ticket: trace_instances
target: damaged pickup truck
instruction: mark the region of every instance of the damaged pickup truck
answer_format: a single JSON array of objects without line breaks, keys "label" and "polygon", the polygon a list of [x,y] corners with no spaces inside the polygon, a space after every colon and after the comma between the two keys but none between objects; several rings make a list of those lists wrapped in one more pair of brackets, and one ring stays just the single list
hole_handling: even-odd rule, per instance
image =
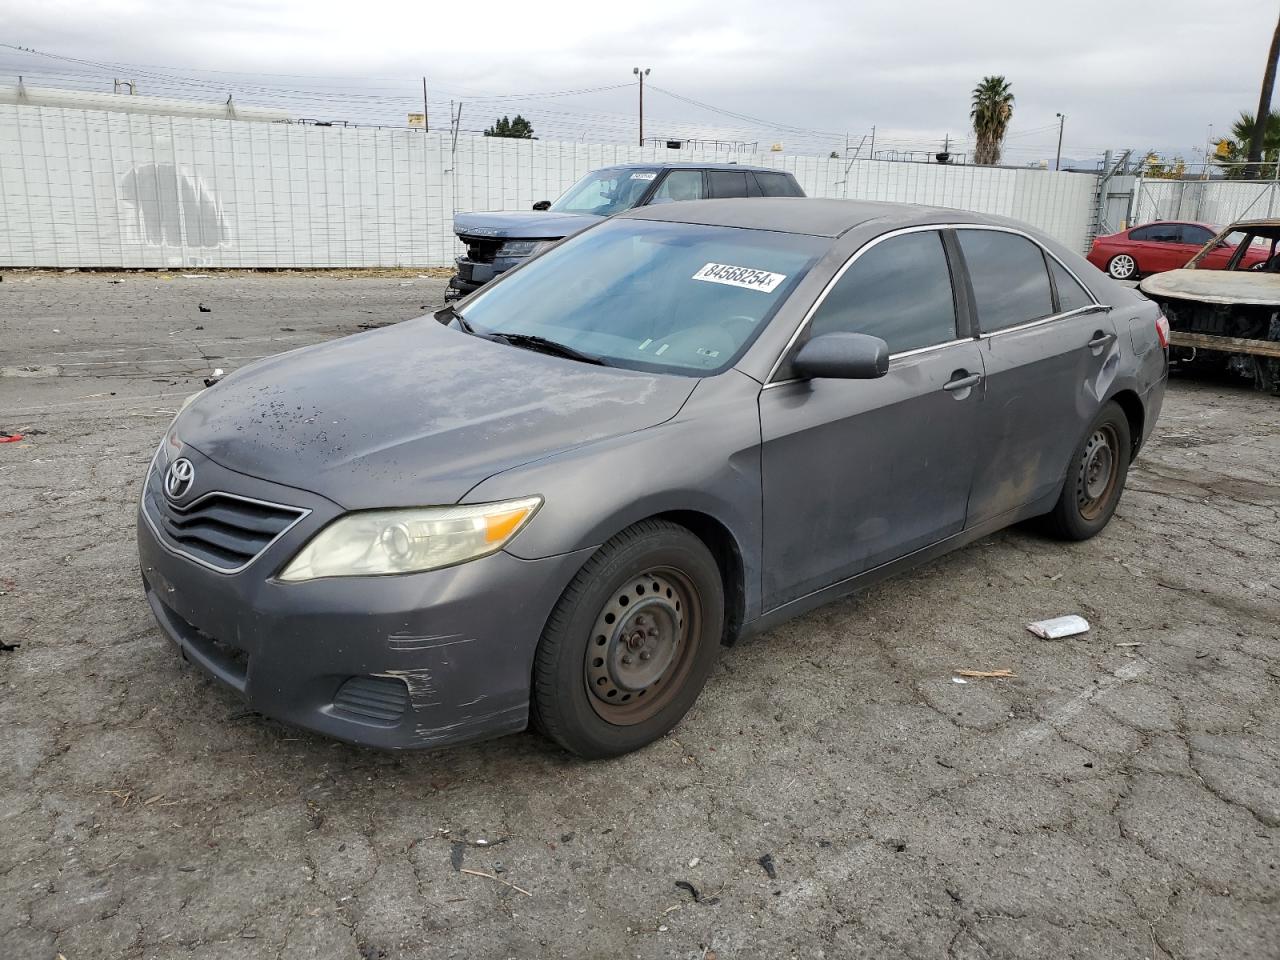
[{"label": "damaged pickup truck", "polygon": [[[1179,365],[1230,372],[1252,380],[1258,388],[1280,394],[1280,219],[1238,221],[1213,238],[1184,268],[1148,276],[1138,285],[1144,294],[1160,305],[1171,327],[1171,362]],[[1206,259],[1224,247],[1235,248],[1224,269],[1207,268]]]},{"label": "damaged pickup truck", "polygon": [[479,289],[483,284],[565,237],[570,236],[614,214],[643,205],[712,198],[773,197],[804,197],[804,193],[792,173],[781,170],[724,163],[633,163],[600,169],[587,174],[553,203],[545,200],[534,203],[532,211],[466,213],[454,215],[455,232],[468,251],[456,260],[457,274],[450,279],[445,300],[456,300]]}]

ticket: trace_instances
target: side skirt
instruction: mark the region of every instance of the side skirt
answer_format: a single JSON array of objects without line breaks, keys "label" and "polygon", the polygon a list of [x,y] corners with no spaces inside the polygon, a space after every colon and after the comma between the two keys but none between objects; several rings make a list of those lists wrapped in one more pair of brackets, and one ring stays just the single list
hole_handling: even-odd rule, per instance
[{"label": "side skirt", "polygon": [[1044,514],[1053,509],[1059,494],[1057,490],[1053,494],[1014,511],[991,519],[970,529],[966,529],[943,540],[774,608],[742,626],[738,640],[744,640],[752,638],[804,613],[869,588],[899,573],[912,569],[969,544],[1013,524]]}]

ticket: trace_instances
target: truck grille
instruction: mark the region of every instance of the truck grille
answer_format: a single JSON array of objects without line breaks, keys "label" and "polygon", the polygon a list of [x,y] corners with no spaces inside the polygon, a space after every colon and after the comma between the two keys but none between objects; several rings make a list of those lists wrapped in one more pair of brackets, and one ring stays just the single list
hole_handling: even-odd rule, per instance
[{"label": "truck grille", "polygon": [[461,235],[460,240],[467,246],[467,256],[471,261],[479,263],[492,263],[495,259],[498,251],[505,241],[499,239]]},{"label": "truck grille", "polygon": [[183,508],[172,504],[163,494],[159,470],[152,469],[149,475],[143,501],[144,514],[156,535],[173,550],[200,564],[225,573],[234,573],[247,567],[272,543],[307,514],[309,510],[255,500],[221,492],[208,493]]}]

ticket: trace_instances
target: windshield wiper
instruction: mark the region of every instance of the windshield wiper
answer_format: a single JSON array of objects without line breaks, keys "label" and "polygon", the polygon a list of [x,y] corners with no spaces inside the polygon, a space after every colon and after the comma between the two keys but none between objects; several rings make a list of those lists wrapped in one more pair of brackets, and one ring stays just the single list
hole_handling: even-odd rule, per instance
[{"label": "windshield wiper", "polygon": [[492,339],[520,348],[528,349],[596,365],[610,366],[608,362],[601,357],[580,351],[572,347],[538,335],[495,332],[487,335]]},{"label": "windshield wiper", "polygon": [[456,308],[451,305],[447,305],[434,315],[437,320],[447,325],[448,322],[456,321],[460,329],[464,332],[473,335],[478,335],[475,329]]}]

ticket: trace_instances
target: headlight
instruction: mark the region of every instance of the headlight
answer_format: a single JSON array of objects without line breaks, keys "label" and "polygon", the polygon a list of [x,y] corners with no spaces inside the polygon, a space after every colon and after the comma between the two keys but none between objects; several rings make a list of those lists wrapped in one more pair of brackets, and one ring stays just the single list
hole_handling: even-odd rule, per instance
[{"label": "headlight", "polygon": [[544,240],[540,241],[530,240],[519,240],[517,241],[508,241],[503,244],[499,252],[501,256],[514,257],[527,257],[535,254],[557,242],[556,240]]},{"label": "headlight", "polygon": [[431,570],[470,561],[498,551],[526,524],[542,503],[541,496],[496,503],[359,512],[342,517],[321,531],[297,554],[280,576],[281,580],[295,582],[327,577],[388,575]]}]

